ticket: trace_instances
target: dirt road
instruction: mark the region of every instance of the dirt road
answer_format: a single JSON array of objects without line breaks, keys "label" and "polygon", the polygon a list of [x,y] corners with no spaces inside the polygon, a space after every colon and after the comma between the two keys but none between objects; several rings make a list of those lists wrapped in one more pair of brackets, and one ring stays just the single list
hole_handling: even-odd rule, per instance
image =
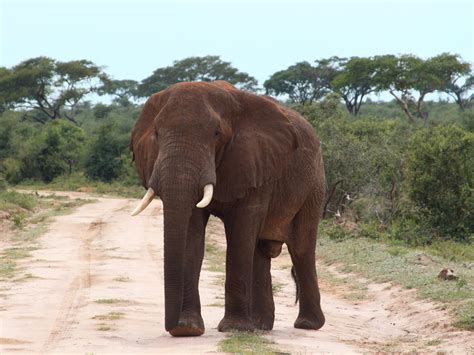
[{"label": "dirt road", "polygon": [[[1,281],[0,286],[3,296],[0,300],[0,353],[141,353],[182,353],[218,351],[218,343],[226,336],[215,329],[223,314],[223,289],[221,285],[222,274],[208,270],[206,257],[200,285],[203,317],[207,328],[204,336],[189,338],[173,338],[164,331],[162,209],[160,201],[156,200],[139,216],[133,218],[129,216],[137,201],[129,199],[97,198],[96,202],[84,205],[68,215],[54,218],[47,233],[39,239],[40,248],[21,265],[34,277],[24,282]],[[300,352],[359,353],[369,350],[443,350],[461,352],[474,351],[474,345],[469,333],[455,330],[449,326],[449,316],[437,305],[414,300],[413,291],[403,291],[385,284],[369,285],[369,298],[362,301],[350,301],[341,297],[345,289],[322,283],[323,308],[328,322],[320,331],[295,330],[292,325],[297,315],[297,308],[294,304],[294,289],[288,268],[290,264],[288,254],[284,253],[274,262],[272,274],[279,287],[276,297],[276,319],[274,330],[264,336],[275,342],[275,348],[283,352]],[[223,248],[224,238],[221,224],[214,220],[208,225],[211,242]],[[320,272],[331,272],[336,277],[342,277],[333,270],[320,268]],[[70,197],[88,197],[79,193],[68,193]]]}]

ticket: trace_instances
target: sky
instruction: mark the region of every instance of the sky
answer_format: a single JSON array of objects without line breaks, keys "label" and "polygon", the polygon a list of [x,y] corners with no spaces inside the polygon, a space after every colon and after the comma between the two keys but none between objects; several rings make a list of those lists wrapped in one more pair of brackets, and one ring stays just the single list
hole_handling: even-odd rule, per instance
[{"label": "sky", "polygon": [[300,61],[310,61],[335,55],[344,57],[410,53],[425,58],[445,52],[457,53],[465,60],[474,62],[474,1],[446,0],[353,1],[251,0],[230,1],[198,0],[153,1],[149,0],[36,0],[0,0],[0,66],[10,67],[26,59],[38,56],[47,56],[63,61],[81,59],[88,59],[101,66],[115,79],[143,80],[159,67],[171,65],[173,61],[190,56],[219,55],[239,69],[257,78],[260,85],[273,73]]}]

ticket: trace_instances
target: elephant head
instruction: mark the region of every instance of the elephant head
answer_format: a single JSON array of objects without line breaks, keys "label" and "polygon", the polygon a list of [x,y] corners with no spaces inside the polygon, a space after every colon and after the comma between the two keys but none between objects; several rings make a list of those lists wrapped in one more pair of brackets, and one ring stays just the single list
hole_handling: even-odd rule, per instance
[{"label": "elephant head", "polygon": [[184,256],[189,221],[194,208],[206,208],[212,201],[224,203],[243,198],[250,190],[279,177],[287,164],[289,154],[297,148],[297,137],[291,122],[282,108],[274,100],[236,89],[227,82],[217,81],[210,83],[178,83],[150,97],[132,131],[131,144],[135,164],[147,193],[133,214],[140,213],[157,194],[162,199],[164,211],[165,307],[165,327],[168,331],[176,326],[182,309]]}]

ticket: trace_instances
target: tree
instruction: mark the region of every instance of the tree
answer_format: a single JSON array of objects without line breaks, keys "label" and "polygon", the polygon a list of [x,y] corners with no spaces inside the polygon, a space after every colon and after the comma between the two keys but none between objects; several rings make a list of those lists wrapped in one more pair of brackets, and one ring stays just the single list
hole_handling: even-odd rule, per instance
[{"label": "tree", "polygon": [[391,55],[380,56],[375,58],[376,73],[374,79],[376,83],[377,87],[376,91],[387,91],[392,95],[402,108],[409,121],[414,122],[416,117],[422,119],[426,122],[428,118],[428,114],[423,107],[425,98],[427,94],[437,91],[445,91],[463,75],[466,73],[466,64],[459,61],[457,56],[445,53],[425,60],[412,55],[402,55],[398,57]]},{"label": "tree", "polygon": [[174,61],[172,66],[160,68],[154,71],[152,75],[144,79],[138,87],[138,96],[143,97],[149,96],[156,92],[160,91],[175,83],[189,81],[204,81],[225,80],[244,90],[255,91],[257,84],[257,80],[253,77],[233,67],[230,62],[222,61],[219,56],[206,56],[202,57],[191,57],[176,61]]},{"label": "tree", "polygon": [[114,102],[122,106],[129,106],[131,103],[131,98],[137,95],[138,82],[131,80],[116,80],[106,79],[103,86],[100,89],[100,93],[107,94],[115,96]]},{"label": "tree", "polygon": [[365,97],[376,89],[374,81],[375,69],[374,60],[371,58],[352,57],[348,59],[344,58],[333,57],[325,61],[327,65],[332,67],[336,74],[331,83],[332,89],[341,96],[350,114],[356,116],[359,112],[361,106]]},{"label": "tree", "polygon": [[66,62],[60,62],[47,57],[37,57],[25,61],[9,69],[7,73],[3,70],[0,71],[0,103],[11,108],[23,108],[41,113],[30,115],[33,119],[41,123],[64,117],[70,121],[77,124],[74,118],[76,106],[88,95],[97,91],[106,76],[98,66],[88,60],[77,60]]},{"label": "tree", "polygon": [[324,97],[329,91],[330,81],[332,80],[331,73],[327,71],[323,65],[313,66],[307,62],[300,62],[291,66],[284,70],[279,71],[273,74],[269,79],[265,81],[264,85],[267,95],[288,95],[291,101],[301,104],[312,103]]},{"label": "tree", "polygon": [[122,170],[123,161],[121,158],[123,148],[116,133],[116,126],[112,123],[107,123],[100,126],[95,136],[90,145],[85,164],[86,174],[90,178],[107,182],[111,181],[119,176]]},{"label": "tree", "polygon": [[474,93],[469,96],[469,92],[474,88],[474,75],[472,71],[471,65],[467,62],[462,61],[458,55],[453,55],[448,53],[444,53],[436,57],[435,57],[443,73],[443,86],[439,89],[452,97],[458,105],[461,111],[463,111],[471,104],[474,99]]}]

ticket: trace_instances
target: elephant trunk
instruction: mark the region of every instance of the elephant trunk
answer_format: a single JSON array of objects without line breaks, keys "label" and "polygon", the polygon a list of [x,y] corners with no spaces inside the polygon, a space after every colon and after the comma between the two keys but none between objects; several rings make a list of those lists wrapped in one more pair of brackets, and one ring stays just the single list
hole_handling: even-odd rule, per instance
[{"label": "elephant trunk", "polygon": [[177,326],[182,308],[184,284],[184,261],[188,226],[191,213],[191,208],[184,208],[176,206],[173,202],[164,202],[164,270],[165,292],[165,327],[168,332]]},{"label": "elephant trunk", "polygon": [[199,197],[198,173],[197,169],[190,164],[184,165],[174,165],[174,167],[163,167],[160,177],[160,196],[163,202],[164,216],[164,270],[165,292],[165,327],[168,332],[177,326],[182,308],[184,287],[184,266],[187,236],[189,223],[193,209]]}]

